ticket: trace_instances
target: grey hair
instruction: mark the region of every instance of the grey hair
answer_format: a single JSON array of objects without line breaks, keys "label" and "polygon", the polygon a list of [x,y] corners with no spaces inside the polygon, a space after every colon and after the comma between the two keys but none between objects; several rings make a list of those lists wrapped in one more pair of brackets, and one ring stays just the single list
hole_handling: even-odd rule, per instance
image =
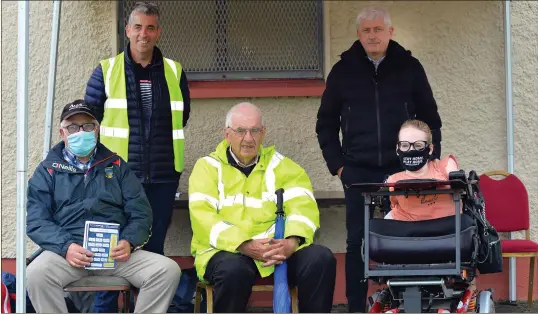
[{"label": "grey hair", "polygon": [[150,2],[137,2],[134,6],[133,10],[131,12],[128,20],[128,24],[131,25],[133,19],[135,14],[138,13],[142,13],[146,15],[155,15],[157,18],[157,22],[159,25],[160,11],[158,5],[154,3]]},{"label": "grey hair", "polygon": [[386,25],[390,27],[391,25],[391,18],[389,12],[385,8],[373,6],[369,6],[371,7],[366,7],[361,10],[356,19],[356,23],[357,29],[359,26],[361,21],[366,20],[372,20],[376,19],[383,18]]},{"label": "grey hair", "polygon": [[249,102],[243,102],[233,106],[228,112],[226,116],[225,125],[225,127],[232,127],[232,119],[233,117],[237,112],[240,108],[246,108],[244,107],[250,108],[254,110],[259,113],[261,119],[261,123],[263,127],[265,125],[261,111],[258,107],[253,104]]}]

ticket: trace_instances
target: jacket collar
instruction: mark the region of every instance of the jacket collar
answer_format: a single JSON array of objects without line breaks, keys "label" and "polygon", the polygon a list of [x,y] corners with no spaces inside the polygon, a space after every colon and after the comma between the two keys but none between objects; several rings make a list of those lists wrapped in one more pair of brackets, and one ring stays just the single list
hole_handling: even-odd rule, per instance
[{"label": "jacket collar", "polygon": [[[362,59],[369,59],[364,48],[359,40],[356,40],[349,49],[341,54],[341,59],[346,61],[357,62]],[[389,59],[399,59],[409,57],[411,56],[411,52],[393,40],[390,40],[387,49],[386,56]]]},{"label": "jacket collar", "polygon": [[[230,145],[224,140],[218,144],[215,151],[209,155],[215,159],[216,159],[225,164],[229,164],[227,156],[227,151]],[[273,154],[276,151],[274,146],[265,147],[261,145],[260,153],[259,151],[257,165],[261,165],[266,166],[268,165]]]},{"label": "jacket collar", "polygon": [[[153,49],[152,59],[151,63],[146,67],[150,68],[157,68],[163,66],[163,57],[162,53],[159,48],[155,46]],[[134,60],[132,60],[132,58],[130,50],[130,43],[127,43],[124,49],[124,55],[125,63],[130,66],[134,66],[135,64]]]},{"label": "jacket collar", "polygon": [[[43,162],[43,165],[48,168],[52,168],[61,172],[78,173],[82,173],[85,172],[71,165],[63,159],[63,150],[65,147],[65,143],[61,141],[53,147],[49,152],[47,156]],[[105,167],[118,160],[119,156],[111,151],[99,142],[97,144],[97,151],[91,168],[99,169]]]}]

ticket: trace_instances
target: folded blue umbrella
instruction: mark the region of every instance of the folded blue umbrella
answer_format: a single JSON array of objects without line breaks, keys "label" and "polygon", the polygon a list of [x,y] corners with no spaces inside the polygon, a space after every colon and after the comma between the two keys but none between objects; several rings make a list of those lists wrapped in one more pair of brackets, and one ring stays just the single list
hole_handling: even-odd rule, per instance
[{"label": "folded blue umbrella", "polygon": [[[275,265],[274,278],[273,301],[273,311],[276,313],[290,313],[291,305],[287,274],[287,264],[285,260],[282,264]],[[283,207],[283,196],[284,190],[280,189],[275,192],[277,199],[277,207],[274,239],[283,239],[285,228],[285,221]]]}]

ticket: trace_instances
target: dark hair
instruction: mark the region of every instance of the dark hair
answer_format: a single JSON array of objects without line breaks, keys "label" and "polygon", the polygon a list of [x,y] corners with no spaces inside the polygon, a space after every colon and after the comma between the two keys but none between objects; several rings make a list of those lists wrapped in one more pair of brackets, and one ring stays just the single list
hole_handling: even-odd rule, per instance
[{"label": "dark hair", "polygon": [[157,23],[159,23],[160,13],[160,11],[158,5],[152,2],[136,2],[129,16],[128,23],[129,24],[131,24],[133,18],[135,13],[142,13],[148,15],[155,15],[157,18]]}]

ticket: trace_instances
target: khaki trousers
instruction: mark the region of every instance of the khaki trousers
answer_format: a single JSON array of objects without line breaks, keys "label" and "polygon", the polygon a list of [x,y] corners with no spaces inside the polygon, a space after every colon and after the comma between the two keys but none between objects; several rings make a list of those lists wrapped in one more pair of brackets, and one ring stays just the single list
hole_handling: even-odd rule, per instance
[{"label": "khaki trousers", "polygon": [[67,307],[65,303],[63,288],[73,282],[87,276],[97,275],[102,276],[114,276],[124,278],[134,286],[140,289],[135,307],[134,312],[166,313],[180,281],[181,270],[176,262],[164,256],[142,250],[138,250],[132,253],[128,261],[124,262],[118,262],[115,270],[89,270],[73,267],[61,256],[46,250],[28,265],[27,272],[28,294],[33,305],[38,313],[67,313]]}]

